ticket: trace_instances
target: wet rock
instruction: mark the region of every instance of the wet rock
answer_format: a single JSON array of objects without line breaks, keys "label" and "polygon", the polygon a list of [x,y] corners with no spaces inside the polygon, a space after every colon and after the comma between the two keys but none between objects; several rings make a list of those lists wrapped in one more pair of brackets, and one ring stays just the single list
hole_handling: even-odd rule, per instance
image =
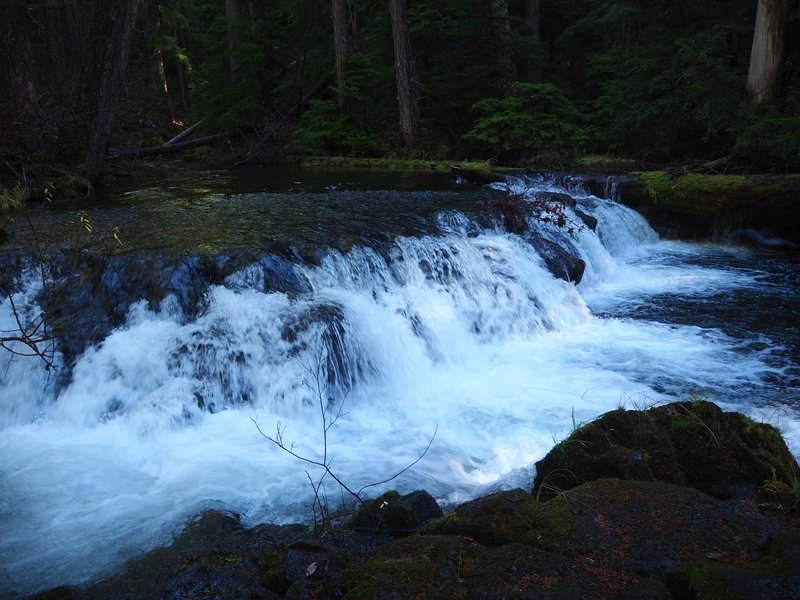
[{"label": "wet rock", "polygon": [[[279,526],[265,525],[250,529],[245,528],[234,515],[209,510],[187,526],[169,546],[158,548],[145,556],[130,563],[120,572],[92,585],[52,590],[34,597],[40,600],[62,597],[72,600],[139,600],[165,598],[183,600],[197,600],[209,598],[240,598],[267,600],[279,598],[285,589],[270,589],[274,581],[268,577],[268,569],[275,556],[284,557],[283,549],[294,539],[305,533],[305,528],[300,526]],[[64,591],[64,596],[52,595]]]},{"label": "wet rock", "polygon": [[542,210],[551,215],[551,222],[564,230],[566,236],[570,230],[565,213],[550,211],[552,202],[563,205],[574,206],[575,200],[565,194],[547,193],[543,199],[532,202],[519,196],[510,195],[499,197],[491,201],[488,206],[489,210],[501,220],[507,231],[523,236],[537,251],[544,261],[548,269],[554,276],[576,284],[580,283],[587,264],[568,243],[561,244],[544,236],[530,226],[530,219],[541,219]]},{"label": "wet rock", "polygon": [[523,490],[499,492],[462,505],[453,512],[426,526],[416,535],[395,540],[377,549],[365,562],[352,566],[317,589],[317,598],[370,597],[576,598],[580,597],[671,598],[666,581],[674,570],[703,561],[711,552],[723,558],[758,554],[769,541],[769,528],[760,513],[742,508],[739,504],[720,501],[694,489],[663,483],[602,479],[585,485],[542,503]]},{"label": "wet rock", "polygon": [[548,270],[556,277],[575,284],[580,283],[586,268],[586,262],[581,258],[561,245],[544,237],[533,233],[525,238],[536,250],[543,260]]},{"label": "wet rock", "polygon": [[168,296],[173,296],[185,317],[194,318],[207,308],[206,293],[211,285],[227,285],[235,287],[238,281],[247,279],[244,269],[251,268],[250,279],[257,277],[263,290],[289,293],[307,289],[308,284],[296,275],[287,260],[271,255],[263,257],[246,252],[234,252],[227,254],[199,254],[187,256],[144,252],[113,257],[85,252],[77,258],[64,256],[54,260],[56,273],[61,276],[59,284],[45,288],[40,297],[51,330],[58,339],[65,364],[70,368],[76,359],[87,347],[104,339],[112,329],[123,324],[129,309],[135,303],[144,299],[153,310]]},{"label": "wet rock", "polygon": [[598,220],[594,217],[588,214],[581,210],[576,208],[574,211],[575,213],[581,220],[587,228],[593,231],[595,230],[598,224]]},{"label": "wet rock", "polygon": [[377,498],[366,503],[353,518],[349,523],[349,527],[355,529],[363,529],[403,535],[416,530],[423,525],[442,516],[442,511],[435,499],[427,492],[423,490],[419,490],[402,496],[395,491],[387,492]]},{"label": "wet rock", "polygon": [[565,193],[553,192],[541,192],[537,194],[537,200],[543,203],[557,203],[574,209],[577,204],[574,198]]}]

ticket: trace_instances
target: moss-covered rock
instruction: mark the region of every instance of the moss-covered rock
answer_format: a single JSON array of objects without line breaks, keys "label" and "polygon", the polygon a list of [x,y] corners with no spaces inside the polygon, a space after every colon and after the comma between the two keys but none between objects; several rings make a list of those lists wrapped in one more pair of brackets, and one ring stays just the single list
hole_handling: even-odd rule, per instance
[{"label": "moss-covered rock", "polygon": [[641,411],[616,410],[605,414],[595,421],[579,428],[557,445],[538,463],[533,492],[540,499],[551,498],[584,482],[607,477],[648,481],[662,481],[691,486],[720,498],[752,498],[767,484],[792,486],[797,479],[798,465],[777,429],[769,425],[756,422],[739,413],[725,413],[713,403],[702,401],[675,402]]},{"label": "moss-covered rock", "polygon": [[651,222],[666,229],[676,228],[681,233],[693,233],[705,237],[731,236],[746,230],[765,229],[796,244],[800,244],[800,175],[766,175],[749,177],[729,175],[679,174],[660,171],[632,172],[633,177],[622,178],[622,201],[644,213]]},{"label": "moss-covered rock", "polygon": [[530,543],[534,540],[538,546],[542,538],[542,533],[546,530],[551,529],[552,521],[539,503],[528,493],[520,489],[498,492],[461,505],[455,511],[423,528],[422,534],[455,535],[467,537],[487,546],[499,546],[510,543]]},{"label": "moss-covered rock", "polygon": [[432,496],[423,490],[419,490],[402,496],[396,491],[391,490],[374,499],[367,502],[363,506],[350,521],[348,527],[356,529],[362,529],[399,534],[407,534],[417,529],[424,524],[442,516],[443,512]]},{"label": "moss-covered rock", "polygon": [[697,490],[665,483],[601,479],[578,487],[543,503],[521,490],[501,492],[464,504],[448,515],[421,529],[421,534],[393,541],[380,548],[365,561],[320,584],[315,590],[317,598],[516,598],[670,598],[666,585],[668,575],[679,568],[705,561],[709,555],[728,565],[738,557],[759,555],[769,539],[769,524],[755,507],[717,500]]},{"label": "moss-covered rock", "polygon": [[697,600],[750,600],[754,598],[768,598],[772,600],[793,600],[800,597],[800,536],[795,532],[777,535],[762,552],[742,552],[733,556],[725,555],[719,551],[710,552],[705,560],[683,566],[671,572],[666,583],[675,597]]}]

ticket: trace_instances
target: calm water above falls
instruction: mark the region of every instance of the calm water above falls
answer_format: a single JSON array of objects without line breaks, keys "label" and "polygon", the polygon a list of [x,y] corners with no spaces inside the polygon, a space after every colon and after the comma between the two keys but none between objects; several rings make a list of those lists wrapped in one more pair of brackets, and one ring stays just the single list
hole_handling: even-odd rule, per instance
[{"label": "calm water above falls", "polygon": [[[124,181],[109,191],[109,204],[91,209],[93,220],[122,226],[129,259],[141,251],[177,256],[240,249],[236,263],[221,279],[205,283],[197,307],[189,307],[178,277],[174,294],[130,302],[119,324],[79,354],[69,378],[49,377],[35,360],[3,362],[0,383],[0,592],[11,597],[46,587],[98,577],[122,561],[168,539],[184,521],[207,507],[235,511],[251,523],[309,518],[310,489],[303,467],[258,435],[253,419],[271,433],[279,421],[298,450],[312,456],[320,452],[320,420],[308,368],[319,364],[323,394],[346,411],[329,434],[336,471],[355,487],[388,477],[415,459],[436,431],[430,451],[420,463],[390,485],[404,491],[424,487],[443,502],[457,502],[498,487],[531,485],[533,464],[578,422],[622,405],[631,407],[699,395],[780,426],[796,455],[800,452],[800,290],[797,263],[741,248],[660,240],[639,215],[618,204],[571,189],[580,209],[600,220],[596,233],[584,228],[570,235],[551,226],[531,223],[531,232],[563,245],[588,262],[584,279],[577,287],[553,276],[526,236],[509,235],[480,212],[492,190],[477,190],[432,177],[421,184],[409,181],[336,181],[322,175],[310,185],[299,172],[278,182],[217,172],[181,176],[158,185]],[[56,232],[73,210],[68,206],[36,216],[38,226]],[[556,184],[541,180],[517,180],[513,189],[531,198]],[[36,303],[36,278],[21,276],[17,305]],[[0,330],[11,327],[8,301],[0,305]],[[130,273],[131,261],[119,263],[120,273]]]}]

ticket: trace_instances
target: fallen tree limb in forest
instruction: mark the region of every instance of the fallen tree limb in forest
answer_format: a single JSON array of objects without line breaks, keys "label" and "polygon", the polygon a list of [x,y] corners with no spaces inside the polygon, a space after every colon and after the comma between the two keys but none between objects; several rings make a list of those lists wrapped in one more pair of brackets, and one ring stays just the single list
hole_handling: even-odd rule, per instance
[{"label": "fallen tree limb in forest", "polygon": [[178,133],[177,135],[163,143],[162,146],[168,146],[178,142],[192,135],[197,129],[206,119],[201,119],[201,120],[184,130]]},{"label": "fallen tree limb in forest", "polygon": [[138,148],[134,149],[112,149],[107,157],[109,160],[121,158],[140,158],[159,155],[177,153],[203,146],[209,145],[227,138],[232,135],[228,132],[223,132],[187,141],[179,142],[170,141],[159,146]]},{"label": "fallen tree limb in forest", "polygon": [[[111,149],[107,157],[108,160],[127,158],[135,159],[177,153],[212,144],[216,142],[236,136],[245,134],[248,130],[238,130],[234,133],[230,131],[223,132],[206,136],[192,140],[181,141],[193,134],[203,121],[202,120],[195,124],[159,146],[125,149]],[[285,122],[297,116],[303,107],[313,98],[323,91],[333,78],[329,74],[321,79],[302,97],[298,103],[289,109],[285,115],[279,117],[279,120]],[[247,154],[244,159],[235,164],[246,164],[257,154],[264,140],[260,140]],[[265,129],[269,132],[276,128],[272,126]]]}]

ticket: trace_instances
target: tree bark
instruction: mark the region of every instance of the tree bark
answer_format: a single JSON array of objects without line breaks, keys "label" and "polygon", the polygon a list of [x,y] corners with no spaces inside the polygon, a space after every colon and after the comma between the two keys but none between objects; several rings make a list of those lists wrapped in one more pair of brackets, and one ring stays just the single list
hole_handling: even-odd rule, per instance
[{"label": "tree bark", "polygon": [[509,12],[507,0],[492,0],[492,13],[494,24],[495,33],[498,41],[497,47],[498,81],[500,89],[507,95],[514,93],[515,70],[509,42],[511,34]]},{"label": "tree bark", "polygon": [[343,92],[345,84],[344,75],[344,64],[347,57],[351,50],[351,40],[350,29],[348,23],[348,13],[347,0],[332,0],[332,15],[334,39],[335,58],[336,78],[338,91],[337,96],[338,104],[340,108],[344,105],[344,94]]},{"label": "tree bark", "polygon": [[747,92],[750,103],[753,107],[772,102],[779,96],[784,65],[785,40],[790,4],[790,0],[758,0],[754,34],[747,80]]},{"label": "tree bark", "polygon": [[537,43],[541,43],[541,17],[540,0],[526,0],[525,7],[525,15],[526,21],[534,41]]},{"label": "tree bark", "polygon": [[414,147],[418,139],[420,124],[420,85],[410,40],[407,19],[407,0],[389,0],[389,7],[391,20],[394,52],[394,60],[401,133],[405,146],[410,149]]},{"label": "tree bark", "polygon": [[103,171],[105,159],[110,143],[115,114],[116,104],[119,98],[131,48],[135,23],[143,0],[109,0],[96,3],[92,27],[91,44],[94,60],[87,61],[88,65],[83,74],[82,85],[88,99],[87,107],[94,112],[90,121],[88,142],[82,163],[82,170],[91,178],[97,178]]},{"label": "tree bark", "polygon": [[228,37],[229,60],[232,82],[236,79],[237,72],[239,68],[239,52],[241,40],[240,31],[238,21],[238,0],[225,0]]}]

